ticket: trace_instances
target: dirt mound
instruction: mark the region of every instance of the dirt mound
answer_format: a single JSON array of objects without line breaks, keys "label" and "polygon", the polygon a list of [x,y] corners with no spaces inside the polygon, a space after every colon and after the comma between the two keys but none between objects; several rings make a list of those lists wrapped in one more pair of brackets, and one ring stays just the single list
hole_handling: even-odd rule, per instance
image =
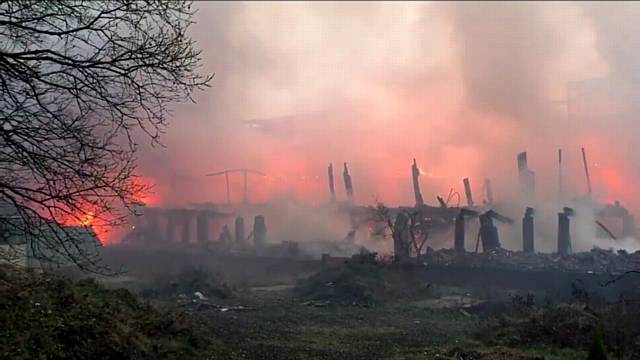
[{"label": "dirt mound", "polygon": [[233,298],[237,289],[233,286],[226,282],[222,274],[212,272],[202,267],[186,267],[178,273],[174,275],[164,275],[157,278],[150,283],[141,293],[144,298],[151,299],[173,299],[182,296],[192,297],[194,293],[198,293],[207,298],[211,297],[221,299]]},{"label": "dirt mound", "polygon": [[372,263],[348,263],[341,267],[324,270],[307,279],[301,281],[294,290],[296,294],[306,300],[343,305],[370,306],[379,305],[392,298],[396,300],[413,298],[428,291],[430,285],[425,281],[421,281],[421,277],[409,271],[393,269],[387,265]]}]

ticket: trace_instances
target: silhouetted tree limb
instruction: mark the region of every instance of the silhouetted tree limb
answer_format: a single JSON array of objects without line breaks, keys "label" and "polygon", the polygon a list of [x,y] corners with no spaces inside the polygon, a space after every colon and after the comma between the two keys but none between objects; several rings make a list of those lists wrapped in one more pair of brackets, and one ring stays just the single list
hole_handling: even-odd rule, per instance
[{"label": "silhouetted tree limb", "polygon": [[[188,1],[16,1],[0,1],[0,197],[2,234],[21,233],[30,238],[34,252],[42,245],[52,249],[84,268],[96,265],[95,260],[84,254],[77,238],[63,228],[61,235],[58,224],[81,223],[90,216],[95,226],[114,226],[123,223],[148,187],[136,180],[134,132],[141,130],[156,144],[165,127],[171,103],[192,101],[192,93],[207,86],[212,76],[199,74],[200,52],[187,32],[195,12]],[[47,227],[56,235],[44,235]]]},{"label": "silhouetted tree limb", "polygon": [[609,280],[606,281],[601,284],[601,286],[608,286],[616,282],[620,281],[620,280],[628,275],[633,274],[640,274],[640,270],[630,270],[618,275],[613,277]]},{"label": "silhouetted tree limb", "polygon": [[395,218],[388,207],[381,202],[377,201],[375,207],[369,207],[372,214],[371,220],[378,222],[384,222],[391,233],[392,239],[398,239],[405,230],[407,231],[409,236],[408,240],[412,248],[415,252],[417,259],[421,254],[423,249],[428,239],[428,235],[431,224],[421,211],[417,210],[412,211],[406,210],[399,210],[409,218],[406,227],[397,230],[393,223]]}]

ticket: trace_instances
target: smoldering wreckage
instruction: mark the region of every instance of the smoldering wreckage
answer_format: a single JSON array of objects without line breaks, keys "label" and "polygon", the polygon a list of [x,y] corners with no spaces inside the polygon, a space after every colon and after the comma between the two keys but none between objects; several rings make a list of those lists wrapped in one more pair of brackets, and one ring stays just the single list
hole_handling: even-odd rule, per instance
[{"label": "smoldering wreckage", "polygon": [[[410,167],[415,206],[388,207],[381,203],[371,206],[357,205],[354,200],[354,182],[346,162],[341,169],[346,198],[343,202],[337,198],[333,163],[328,164],[327,173],[329,201],[311,210],[338,218],[349,224],[349,229],[341,240],[280,239],[276,242],[269,238],[269,215],[273,209],[270,204],[250,203],[248,197],[247,175],[265,176],[261,172],[251,169],[231,169],[207,175],[212,176],[224,175],[226,179],[227,204],[197,203],[181,208],[141,207],[138,216],[132,217],[130,227],[119,245],[105,247],[103,253],[108,258],[122,256],[118,249],[135,250],[163,249],[173,255],[162,264],[175,260],[174,268],[179,268],[178,259],[206,264],[212,256],[227,265],[237,258],[239,263],[286,264],[302,269],[329,268],[362,261],[413,267],[439,274],[434,281],[445,282],[457,278],[472,283],[479,270],[509,274],[512,279],[506,287],[544,288],[543,282],[536,280],[527,286],[522,280],[528,276],[541,277],[562,273],[595,283],[601,283],[640,269],[640,251],[630,253],[620,250],[594,248],[585,252],[572,252],[574,242],[581,240],[572,236],[572,220],[582,208],[594,214],[594,237],[604,237],[613,240],[635,238],[637,229],[633,215],[617,201],[613,204],[598,204],[593,200],[586,151],[581,149],[588,193],[580,198],[566,199],[557,214],[557,231],[555,252],[539,252],[536,242],[536,219],[539,215],[533,207],[525,205],[521,219],[511,212],[513,207],[503,208],[496,200],[490,179],[484,179],[481,204],[474,200],[470,178],[463,179],[465,205],[461,204],[462,196],[452,189],[446,197],[437,196],[438,207],[427,204],[422,195],[419,179],[422,173],[415,159]],[[525,204],[535,204],[536,173],[528,167],[527,152],[517,154],[517,180]],[[230,173],[240,173],[245,177],[242,204],[231,204],[229,180]],[[356,241],[357,234],[390,246],[391,254],[383,254],[371,250]],[[519,251],[506,250],[500,236],[502,231],[522,237],[508,244],[521,243]],[[562,152],[558,151],[558,180],[559,198],[563,199],[562,188]],[[23,262],[32,267],[41,266],[45,260]],[[144,266],[135,262],[128,262],[127,267]],[[606,224],[618,225],[613,231]]]},{"label": "smoldering wreckage", "polygon": [[[556,250],[545,253],[535,226],[543,212],[525,205],[521,219],[495,201],[499,192],[485,179],[483,201],[475,202],[470,178],[463,179],[464,195],[451,191],[447,196],[436,198],[438,206],[427,205],[420,188],[420,169],[414,159],[411,170],[415,206],[356,205],[354,195],[355,182],[346,163],[341,168],[347,199],[337,199],[333,163],[327,167],[328,203],[312,208],[313,214],[328,213],[351,225],[342,240],[323,240],[321,246],[309,248],[310,239],[284,240],[277,231],[278,219],[270,204],[250,203],[246,184],[241,205],[201,203],[182,208],[144,207],[131,223],[131,227],[120,244],[103,247],[102,258],[112,266],[124,265],[122,277],[100,278],[103,285],[128,288],[150,303],[174,309],[183,317],[208,324],[199,330],[201,337],[223,341],[215,346],[223,358],[302,358],[370,358],[405,358],[401,355],[416,354],[416,358],[494,359],[545,359],[548,348],[540,350],[544,357],[522,354],[541,345],[573,350],[580,357],[599,323],[590,305],[600,305],[610,344],[617,342],[617,318],[609,314],[630,314],[639,293],[636,277],[623,275],[640,270],[640,253],[595,248],[585,252],[572,251],[578,241],[572,222],[585,207],[596,214],[595,235],[612,239],[633,238],[636,234],[635,218],[619,203],[596,206],[588,193],[585,198],[569,200],[557,210]],[[535,173],[528,166],[526,152],[517,156],[518,181],[524,199],[535,197]],[[357,234],[389,245],[393,255],[381,255],[358,244]],[[519,228],[517,243],[504,236],[514,227]],[[635,351],[616,344],[616,349],[636,354],[633,340],[625,340]],[[493,313],[510,303],[516,312]],[[520,244],[520,250],[507,250],[503,244]],[[245,176],[253,173],[247,169],[233,169]],[[384,324],[380,333],[366,329]],[[516,306],[527,306],[528,312],[519,313]],[[492,334],[487,341],[475,333]],[[321,330],[333,334],[324,340]],[[575,302],[588,296],[588,303]],[[467,205],[458,204],[463,195]],[[264,342],[277,344],[265,347]]]},{"label": "smoldering wreckage", "polygon": [[[613,204],[596,204],[591,195],[591,183],[585,149],[581,149],[588,193],[579,199],[563,200],[566,205],[557,212],[557,249],[552,253],[538,252],[536,246],[536,208],[525,206],[521,219],[516,218],[516,214],[505,214],[495,200],[490,178],[484,180],[482,204],[475,202],[470,178],[462,179],[466,206],[460,204],[461,196],[452,190],[446,197],[437,196],[438,206],[429,205],[423,200],[419,179],[421,172],[414,158],[411,172],[415,205],[389,208],[380,203],[375,206],[361,206],[354,203],[354,184],[347,163],[343,164],[342,175],[347,198],[344,202],[337,199],[333,163],[329,164],[327,171],[329,201],[318,208],[347,219],[352,226],[342,241],[335,242],[337,246],[344,245],[340,255],[323,250],[321,260],[322,267],[333,267],[356,261],[371,261],[421,267],[442,272],[442,277],[447,278],[447,272],[462,271],[472,273],[479,269],[486,271],[516,271],[520,273],[561,273],[589,275],[602,281],[640,268],[640,252],[596,248],[586,252],[572,252],[573,241],[581,241],[572,236],[572,218],[577,214],[570,204],[588,204],[595,216],[595,237],[604,237],[614,240],[636,237],[636,225],[633,215],[617,201]],[[130,231],[124,238],[122,245],[136,247],[162,246],[187,251],[206,251],[223,257],[262,258],[315,261],[320,254],[312,254],[304,250],[304,242],[292,240],[275,243],[268,240],[269,218],[261,214],[265,207],[260,204],[249,204],[246,179],[248,174],[265,175],[256,170],[246,169],[232,169],[208,175],[226,175],[228,204],[194,204],[189,208],[168,208],[148,207],[141,210],[143,215],[135,218]],[[528,167],[527,152],[517,154],[517,179],[523,199],[533,203],[536,185],[535,172]],[[356,232],[367,231],[366,237],[393,242],[393,255],[382,256],[354,243]],[[244,191],[242,204],[232,205],[229,196],[228,174],[238,171],[244,175]],[[521,248],[518,252],[503,248],[500,236],[501,228],[521,226]],[[453,234],[448,246],[435,251],[429,240],[435,234]],[[558,180],[559,198],[564,199],[562,192],[562,151],[558,150]],[[621,224],[618,234],[608,228],[605,223]],[[465,248],[468,239],[472,240],[473,248]],[[345,249],[352,252],[353,256],[344,256]]]}]

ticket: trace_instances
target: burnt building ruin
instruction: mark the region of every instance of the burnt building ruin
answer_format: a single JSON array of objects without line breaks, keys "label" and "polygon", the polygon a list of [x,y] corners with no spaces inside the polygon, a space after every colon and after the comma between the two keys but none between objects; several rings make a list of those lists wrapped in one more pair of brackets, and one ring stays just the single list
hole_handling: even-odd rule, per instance
[{"label": "burnt building ruin", "polygon": [[254,239],[254,243],[257,249],[259,249],[264,246],[267,240],[267,229],[265,221],[265,217],[262,215],[257,215],[254,219],[253,235]]},{"label": "burnt building ruin", "polygon": [[349,201],[353,201],[353,189],[352,180],[348,169],[346,161],[344,164],[343,176],[346,193]]},{"label": "burnt building ruin", "polygon": [[213,239],[212,234],[234,215],[211,209],[169,208],[146,207],[141,209],[141,214],[132,219],[132,228],[123,240],[124,243],[133,244],[159,244],[178,243],[187,244],[195,242],[205,243]]},{"label": "burnt building ruin", "polygon": [[517,155],[518,173],[519,183],[521,191],[525,198],[530,199],[534,195],[535,191],[535,173],[531,170],[528,167],[527,152],[523,152]]},{"label": "burnt building ruin", "polygon": [[464,177],[463,182],[467,204],[470,207],[474,207],[474,203],[472,195],[471,187],[470,183],[469,178],[465,178]]},{"label": "burnt building ruin", "polygon": [[417,159],[413,159],[412,170],[412,175],[413,187],[415,199],[415,205],[416,207],[424,205],[424,201],[420,190],[420,186],[419,181],[420,171],[417,165],[416,160]]},{"label": "burnt building ruin", "polygon": [[235,240],[236,244],[240,245],[244,245],[246,241],[245,235],[244,218],[240,216],[238,216],[235,221]]},{"label": "burnt building ruin", "polygon": [[333,168],[333,164],[329,162],[328,171],[328,180],[329,184],[330,198],[331,202],[335,202],[336,199],[334,181]]},{"label": "burnt building ruin", "polygon": [[570,217],[574,215],[573,209],[565,207],[562,212],[558,213],[558,225],[557,246],[557,250],[558,254],[562,256],[566,256],[570,254],[572,250],[571,249],[570,221]]},{"label": "burnt building ruin", "polygon": [[522,221],[522,228],[523,250],[524,252],[531,253],[535,252],[534,239],[534,209],[530,207],[527,207],[524,215]]},{"label": "burnt building ruin", "polygon": [[480,222],[480,238],[483,248],[483,252],[488,252],[502,248],[501,247],[499,237],[498,228],[494,224],[494,220],[504,223],[512,223],[511,219],[498,213],[493,210],[489,210],[479,216]]},{"label": "burnt building ruin", "polygon": [[454,234],[454,248],[456,252],[463,253],[465,252],[465,217],[477,217],[478,213],[475,211],[463,208],[459,212],[455,219]]}]

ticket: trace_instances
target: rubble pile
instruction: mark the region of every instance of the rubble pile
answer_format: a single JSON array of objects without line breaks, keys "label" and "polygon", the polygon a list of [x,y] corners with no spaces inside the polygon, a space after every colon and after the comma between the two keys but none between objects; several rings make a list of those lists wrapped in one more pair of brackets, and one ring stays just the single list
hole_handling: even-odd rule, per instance
[{"label": "rubble pile", "polygon": [[547,270],[601,274],[620,274],[627,271],[640,269],[640,251],[629,253],[623,250],[617,251],[595,248],[590,251],[577,253],[566,256],[561,256],[557,254],[539,253],[529,253],[502,249],[502,247],[485,253],[458,253],[452,249],[445,249],[429,252],[422,257],[423,262],[428,266],[449,266],[462,267],[536,271]]}]

